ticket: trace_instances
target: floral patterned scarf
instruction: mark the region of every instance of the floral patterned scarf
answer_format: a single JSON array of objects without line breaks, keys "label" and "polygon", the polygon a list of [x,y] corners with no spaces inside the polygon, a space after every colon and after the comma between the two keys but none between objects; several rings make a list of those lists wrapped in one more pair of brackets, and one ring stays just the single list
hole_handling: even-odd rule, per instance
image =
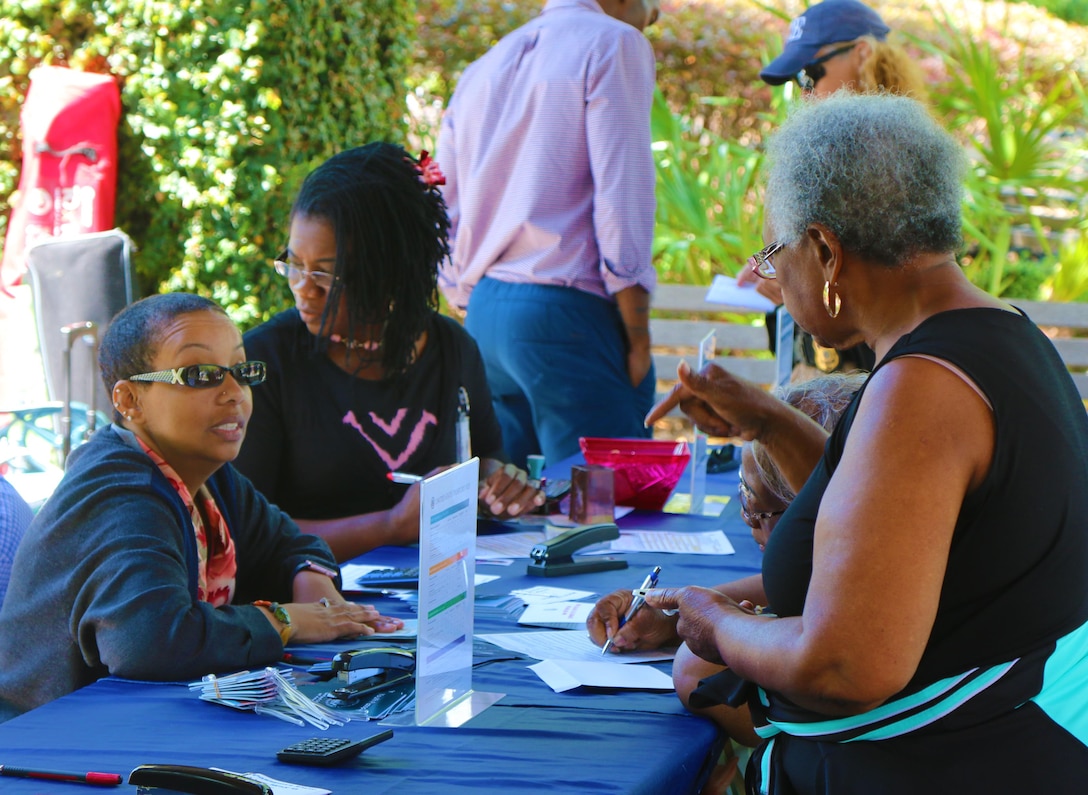
[{"label": "floral patterned scarf", "polygon": [[[174,469],[159,455],[136,436],[141,449],[148,455],[176,490],[189,512],[193,525],[198,555],[198,599],[217,607],[231,603],[235,588],[237,567],[234,544],[225,520],[206,486],[201,486],[196,496],[201,502],[207,521],[207,526],[193,497]],[[214,542],[214,552],[209,557],[208,542],[209,532]]]}]

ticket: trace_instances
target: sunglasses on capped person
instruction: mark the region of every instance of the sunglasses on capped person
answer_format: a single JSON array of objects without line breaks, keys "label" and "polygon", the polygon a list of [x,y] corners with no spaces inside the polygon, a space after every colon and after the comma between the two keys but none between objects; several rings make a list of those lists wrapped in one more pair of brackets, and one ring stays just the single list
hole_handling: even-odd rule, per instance
[{"label": "sunglasses on capped person", "polygon": [[222,385],[228,373],[240,384],[246,386],[254,386],[266,381],[266,364],[260,361],[247,361],[228,367],[211,364],[200,364],[134,375],[125,380],[140,382],[156,382],[179,385],[199,389],[213,388]]},{"label": "sunglasses on capped person", "polygon": [[799,86],[805,91],[813,91],[816,85],[826,74],[825,62],[856,47],[857,41],[831,51],[807,64],[796,74],[795,79]]}]

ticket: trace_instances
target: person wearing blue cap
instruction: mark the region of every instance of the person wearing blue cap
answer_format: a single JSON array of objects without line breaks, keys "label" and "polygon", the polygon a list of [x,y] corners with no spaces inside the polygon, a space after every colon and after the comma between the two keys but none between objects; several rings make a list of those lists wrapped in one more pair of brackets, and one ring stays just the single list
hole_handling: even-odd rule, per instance
[{"label": "person wearing blue cap", "polygon": [[826,0],[809,8],[791,22],[783,52],[761,71],[760,78],[770,85],[780,85],[795,79],[803,90],[824,97],[842,88],[858,92],[882,90],[924,101],[927,94],[922,70],[903,49],[887,40],[890,29],[877,12],[857,0]]},{"label": "person wearing blue cap", "polygon": [[[791,22],[782,53],[760,72],[763,82],[778,86],[795,80],[807,96],[824,97],[842,89],[857,93],[884,92],[909,96],[924,103],[928,97],[923,71],[905,50],[888,40],[890,29],[877,12],[857,0],[826,0],[810,7]],[[808,333],[797,331],[795,361],[801,370],[794,378],[810,378],[822,373],[872,370],[874,362],[873,354],[863,343],[843,351],[819,346]],[[742,271],[737,278],[739,285],[755,284],[758,291],[777,304],[783,303],[777,284],[759,280],[750,271]],[[772,312],[767,315],[768,338],[772,352],[777,339],[776,315]]]}]

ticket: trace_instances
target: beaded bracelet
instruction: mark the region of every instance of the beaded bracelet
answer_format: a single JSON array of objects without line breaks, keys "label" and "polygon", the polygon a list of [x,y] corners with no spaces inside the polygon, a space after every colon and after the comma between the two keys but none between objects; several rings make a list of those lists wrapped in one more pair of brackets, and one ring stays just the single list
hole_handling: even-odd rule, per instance
[{"label": "beaded bracelet", "polygon": [[277,602],[272,602],[265,600],[255,600],[252,605],[267,608],[280,625],[279,634],[283,645],[286,646],[294,631],[289,613],[284,607]]}]

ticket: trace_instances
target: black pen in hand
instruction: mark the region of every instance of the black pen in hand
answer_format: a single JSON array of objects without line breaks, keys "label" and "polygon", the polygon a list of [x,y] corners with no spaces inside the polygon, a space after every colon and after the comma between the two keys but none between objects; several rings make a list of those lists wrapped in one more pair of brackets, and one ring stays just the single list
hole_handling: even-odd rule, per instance
[{"label": "black pen in hand", "polygon": [[[644,596],[640,594],[636,594],[626,614],[621,619],[619,627],[620,629],[627,624],[644,604],[645,600]],[[661,566],[656,566],[643,582],[639,590],[642,591],[656,587],[661,570]],[[614,636],[607,639],[602,649],[602,655],[608,652],[613,643]]]}]

